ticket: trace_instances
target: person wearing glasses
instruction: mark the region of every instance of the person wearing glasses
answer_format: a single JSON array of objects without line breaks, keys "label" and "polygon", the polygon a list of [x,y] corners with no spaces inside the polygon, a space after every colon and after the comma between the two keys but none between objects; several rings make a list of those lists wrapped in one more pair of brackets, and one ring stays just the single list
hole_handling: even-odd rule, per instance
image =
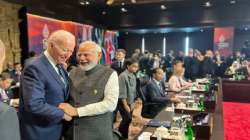
[{"label": "person wearing glasses", "polygon": [[23,72],[21,76],[20,93],[20,105],[19,112],[20,116],[20,120],[21,140],[59,140],[61,137],[63,125],[63,120],[67,121],[71,121],[72,117],[64,112],[63,110],[58,108],[58,105],[63,102],[67,101],[69,96],[68,75],[63,66],[72,54],[75,46],[75,36],[69,32],[64,30],[58,30],[53,32],[48,39],[48,48],[39,56],[35,58],[30,63],[25,66]]}]

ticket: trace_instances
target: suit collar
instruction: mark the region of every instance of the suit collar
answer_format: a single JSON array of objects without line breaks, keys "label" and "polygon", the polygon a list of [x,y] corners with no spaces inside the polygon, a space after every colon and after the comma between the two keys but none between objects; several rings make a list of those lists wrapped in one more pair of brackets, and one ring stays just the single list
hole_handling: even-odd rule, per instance
[{"label": "suit collar", "polygon": [[[49,72],[52,76],[58,83],[60,85],[61,85],[65,93],[66,93],[65,96],[66,97],[68,96],[67,89],[66,89],[64,84],[61,79],[59,75],[53,67],[51,63],[50,63],[48,59],[45,55],[44,52],[41,56],[41,60],[48,70]],[[68,75],[66,73],[66,75],[68,79]]]},{"label": "suit collar", "polygon": [[157,81],[156,79],[152,78],[153,81],[158,85],[162,84],[161,83],[161,81]]},{"label": "suit collar", "polygon": [[[152,82],[159,92],[159,94],[160,92],[163,97],[165,94],[164,90],[165,92],[164,87],[161,82],[161,81],[158,83],[156,83],[156,80],[152,79],[151,80]],[[162,88],[162,90],[160,90],[159,86],[163,87]]]},{"label": "suit collar", "polygon": [[47,50],[44,52],[44,54],[45,56],[49,62],[53,67],[56,71],[58,73],[57,67],[56,66],[57,64],[53,57],[51,56]]}]

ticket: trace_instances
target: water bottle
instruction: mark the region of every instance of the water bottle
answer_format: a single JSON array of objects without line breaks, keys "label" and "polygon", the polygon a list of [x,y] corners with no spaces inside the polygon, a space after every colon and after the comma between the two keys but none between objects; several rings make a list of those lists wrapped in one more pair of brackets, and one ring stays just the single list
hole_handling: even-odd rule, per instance
[{"label": "water bottle", "polygon": [[187,140],[193,140],[193,135],[192,124],[191,120],[187,120],[186,125],[186,133],[185,133]]},{"label": "water bottle", "polygon": [[199,103],[199,107],[201,111],[205,111],[204,98],[204,96],[202,95],[200,95]]}]

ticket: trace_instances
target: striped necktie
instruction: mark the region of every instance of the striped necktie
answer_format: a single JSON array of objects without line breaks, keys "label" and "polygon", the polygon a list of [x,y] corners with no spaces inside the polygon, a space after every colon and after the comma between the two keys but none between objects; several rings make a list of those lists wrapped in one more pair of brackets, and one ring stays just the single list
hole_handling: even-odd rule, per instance
[{"label": "striped necktie", "polygon": [[68,82],[68,80],[67,79],[64,71],[65,71],[63,67],[61,66],[63,65],[57,64],[56,66],[58,70],[59,75],[61,79],[65,86],[65,88],[67,88]]}]

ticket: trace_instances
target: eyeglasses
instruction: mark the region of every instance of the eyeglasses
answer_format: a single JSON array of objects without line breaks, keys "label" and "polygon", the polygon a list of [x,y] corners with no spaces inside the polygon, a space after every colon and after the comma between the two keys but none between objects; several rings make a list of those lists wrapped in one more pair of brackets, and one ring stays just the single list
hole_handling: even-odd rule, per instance
[{"label": "eyeglasses", "polygon": [[52,45],[56,48],[63,53],[73,53],[73,50],[68,49],[60,47],[57,45],[56,46],[54,42]]}]

